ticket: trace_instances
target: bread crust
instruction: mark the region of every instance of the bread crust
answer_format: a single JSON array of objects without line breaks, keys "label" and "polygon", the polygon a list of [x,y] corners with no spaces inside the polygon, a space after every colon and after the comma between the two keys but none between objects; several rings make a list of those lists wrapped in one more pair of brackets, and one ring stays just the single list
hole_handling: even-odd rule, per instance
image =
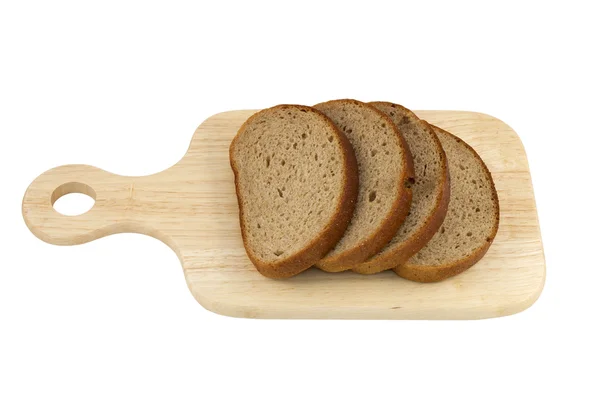
[{"label": "bread crust", "polygon": [[390,210],[383,220],[382,225],[356,246],[339,254],[325,257],[316,263],[316,267],[327,272],[339,272],[351,269],[353,265],[360,263],[375,254],[387,244],[394,236],[408,214],[412,200],[412,188],[405,185],[410,179],[414,179],[414,172],[412,156],[403,136],[391,118],[371,105],[352,99],[340,99],[317,104],[317,106],[333,103],[345,103],[365,106],[381,116],[394,131],[398,138],[404,154],[404,163],[402,173],[399,177],[396,198]]},{"label": "bread crust", "polygon": [[375,105],[380,105],[391,106],[400,109],[414,117],[414,121],[422,126],[425,130],[429,132],[435,143],[442,167],[442,175],[438,181],[437,186],[441,188],[436,199],[436,205],[424,224],[408,238],[405,241],[397,243],[394,247],[381,254],[377,254],[362,263],[353,266],[352,271],[362,274],[372,274],[397,267],[407,261],[422,248],[423,248],[434,235],[443,223],[448,208],[450,197],[450,181],[449,170],[446,155],[439,139],[427,122],[421,120],[410,110],[400,105],[389,102],[372,102],[368,104]]},{"label": "bread crust", "polygon": [[403,278],[418,282],[428,283],[441,281],[463,272],[475,264],[485,255],[492,243],[498,231],[500,218],[500,209],[498,196],[491,173],[481,158],[473,148],[461,139],[438,127],[430,125],[433,128],[442,131],[451,136],[466,147],[482,165],[485,173],[491,185],[494,202],[496,206],[495,224],[492,233],[484,244],[475,250],[469,255],[461,259],[451,263],[436,265],[424,265],[412,264],[408,262],[395,268],[394,272]]},{"label": "bread crust", "polygon": [[[334,125],[332,121],[319,111],[311,107],[305,106],[284,104],[260,111],[252,115],[239,129],[230,146],[229,152],[230,164],[234,174],[234,179],[239,208],[239,217],[243,243],[249,258],[259,272],[266,277],[277,279],[288,278],[297,274],[309,268],[330,251],[337,243],[343,235],[352,217],[358,194],[358,168],[353,148],[344,134]],[[244,211],[241,199],[238,180],[239,174],[233,155],[233,151],[240,135],[252,121],[255,118],[263,112],[278,108],[295,108],[316,114],[331,127],[338,144],[342,150],[344,166],[344,174],[343,191],[334,213],[325,227],[307,246],[289,257],[275,262],[264,262],[254,254],[247,241],[244,220]]]}]

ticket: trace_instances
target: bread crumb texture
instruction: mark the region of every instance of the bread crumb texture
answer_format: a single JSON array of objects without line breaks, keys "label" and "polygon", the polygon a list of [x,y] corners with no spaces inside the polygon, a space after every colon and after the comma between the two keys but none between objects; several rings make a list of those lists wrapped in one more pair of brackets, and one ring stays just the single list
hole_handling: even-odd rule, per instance
[{"label": "bread crumb texture", "polygon": [[308,107],[279,106],[256,113],[242,128],[232,147],[232,163],[237,171],[238,194],[247,244],[256,257],[267,263],[277,261],[293,255],[304,248],[323,231],[334,215],[344,188],[344,156],[334,128],[325,118]]}]

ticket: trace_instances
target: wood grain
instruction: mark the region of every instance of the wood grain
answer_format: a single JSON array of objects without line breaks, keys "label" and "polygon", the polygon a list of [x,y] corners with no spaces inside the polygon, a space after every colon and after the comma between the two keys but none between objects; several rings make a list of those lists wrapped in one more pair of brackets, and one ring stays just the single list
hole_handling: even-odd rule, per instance
[{"label": "wood grain", "polygon": [[[537,300],[545,281],[545,263],[534,197],[526,155],[519,137],[508,125],[493,117],[480,113],[453,111],[417,111],[417,115],[465,140],[480,154],[492,173],[500,199],[501,217],[498,234],[487,255],[477,264],[463,274],[439,283],[423,284],[404,280],[389,271],[367,277],[349,272],[330,274],[313,269],[287,280],[276,281],[261,276],[246,257],[241,240],[233,178],[228,159],[228,146],[239,127],[255,110],[225,112],[212,116],[197,128],[187,152],[180,162],[163,172],[143,177],[118,176],[88,165],[66,165],[46,171],[32,183],[25,193],[22,210],[26,224],[37,237],[49,243],[60,245],[81,244],[107,235],[124,232],[142,233],[163,241],[175,251],[181,261],[189,289],[200,304],[210,310],[223,315],[253,318],[409,319],[476,319],[509,315],[526,309]],[[65,216],[54,210],[53,203],[61,196],[72,192],[86,193],[96,199],[94,207],[80,216]]]}]

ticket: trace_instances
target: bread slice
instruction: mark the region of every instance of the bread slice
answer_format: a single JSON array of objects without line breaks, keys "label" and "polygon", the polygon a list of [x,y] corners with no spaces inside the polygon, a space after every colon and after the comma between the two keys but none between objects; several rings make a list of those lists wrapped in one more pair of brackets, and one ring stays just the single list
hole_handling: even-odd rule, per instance
[{"label": "bread slice", "polygon": [[313,265],[331,250],[343,235],[352,217],[356,202],[358,186],[358,176],[356,160],[350,142],[332,123],[326,116],[310,107],[293,105],[281,105],[255,113],[240,128],[230,147],[230,160],[234,175],[239,208],[242,237],[247,254],[260,273],[271,278],[286,278],[299,273]]},{"label": "bread slice", "polygon": [[342,130],[348,138],[354,149],[357,161],[359,178],[358,197],[354,214],[346,232],[331,252],[316,264],[318,268],[330,272],[337,272],[349,269],[375,254],[391,240],[407,215],[411,203],[413,177],[412,158],[401,134],[391,119],[374,107],[358,101],[345,99],[326,102],[313,106],[330,118],[338,128]]},{"label": "bread slice", "polygon": [[437,127],[432,126],[439,138],[447,156],[451,179],[451,193],[449,207],[443,224],[426,246],[422,249],[405,264],[394,269],[397,274],[404,278],[420,282],[436,282],[458,274],[469,268],[484,256],[496,235],[499,224],[499,205],[497,193],[490,172],[479,156],[467,143],[455,136]]},{"label": "bread slice", "polygon": [[431,239],[443,222],[448,206],[450,195],[450,181],[446,157],[439,139],[430,126],[426,122],[419,119],[412,111],[396,104],[385,102],[370,103],[392,119],[403,135],[407,143],[413,158],[415,183],[412,187],[412,202],[408,216],[396,234],[386,246],[375,255],[362,263],[353,266],[353,271],[364,274],[371,274],[396,267],[404,263],[424,246]]}]

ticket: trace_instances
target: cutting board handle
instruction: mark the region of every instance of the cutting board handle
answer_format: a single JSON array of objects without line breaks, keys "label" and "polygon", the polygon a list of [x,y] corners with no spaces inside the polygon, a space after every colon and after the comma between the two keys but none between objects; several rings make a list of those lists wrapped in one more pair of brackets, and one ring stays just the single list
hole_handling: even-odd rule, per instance
[{"label": "cutting board handle", "polygon": [[[72,245],[85,243],[110,234],[125,232],[136,232],[157,236],[155,230],[145,221],[144,208],[136,195],[136,183],[141,178],[116,175],[88,165],[64,165],[47,171],[35,179],[26,190],[22,205],[23,217],[28,227],[37,237],[46,242],[58,245]],[[84,214],[73,216],[64,215],[55,210],[53,206],[57,199],[69,193],[81,193],[91,196],[95,201],[94,206]]]}]

